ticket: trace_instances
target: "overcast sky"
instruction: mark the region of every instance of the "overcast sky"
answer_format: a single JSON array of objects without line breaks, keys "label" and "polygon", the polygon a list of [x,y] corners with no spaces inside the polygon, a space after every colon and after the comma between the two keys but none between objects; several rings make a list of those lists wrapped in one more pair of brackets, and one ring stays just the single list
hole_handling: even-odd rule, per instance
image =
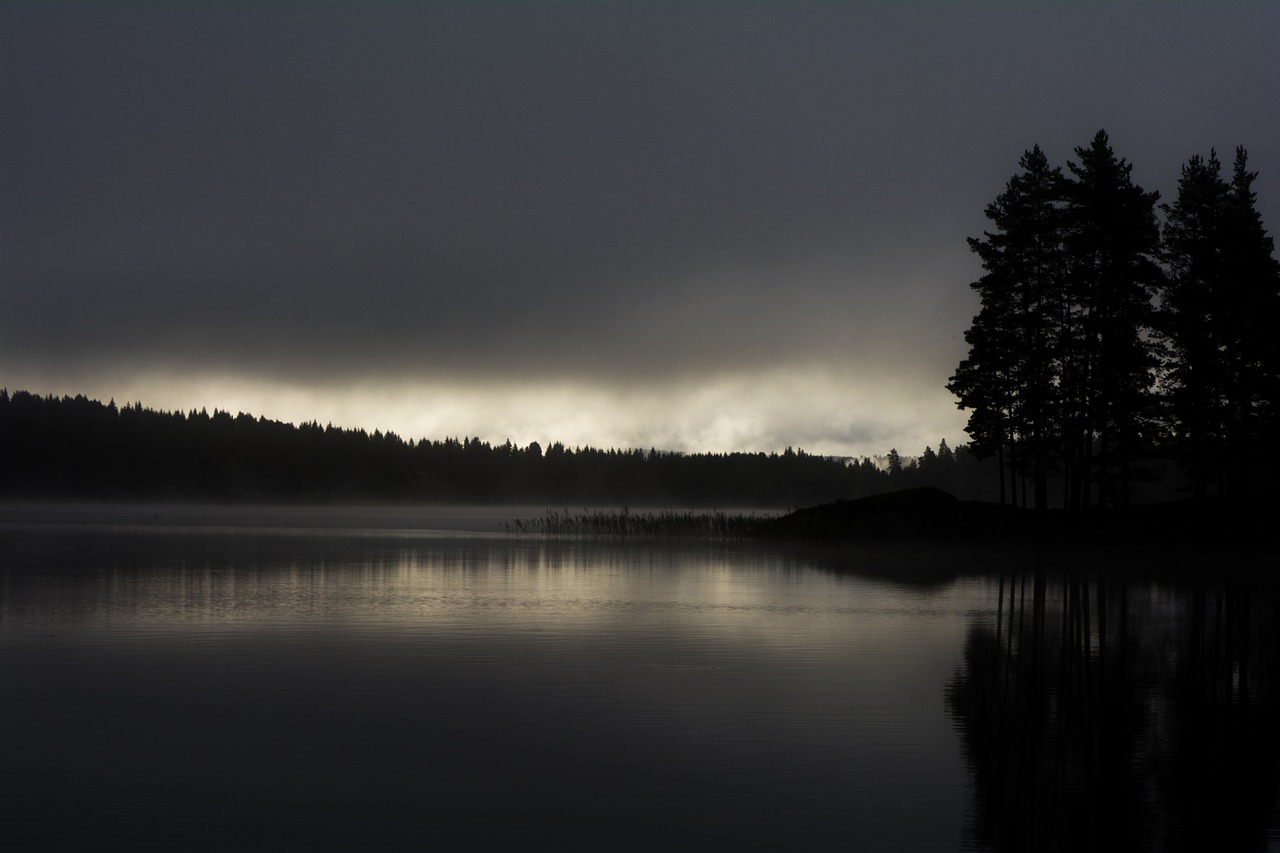
[{"label": "overcast sky", "polygon": [[1059,165],[1103,127],[1139,183],[1170,198],[1189,155],[1247,147],[1268,229],[1280,222],[1280,2],[1243,2],[712,2],[297,3],[0,3],[0,387],[173,408],[219,408],[282,419],[395,430],[403,436],[717,451],[801,448],[820,454],[873,454],[962,441],[965,417],[945,390],[977,304],[968,285],[980,272],[964,241],[987,226],[982,213],[1035,142]]}]

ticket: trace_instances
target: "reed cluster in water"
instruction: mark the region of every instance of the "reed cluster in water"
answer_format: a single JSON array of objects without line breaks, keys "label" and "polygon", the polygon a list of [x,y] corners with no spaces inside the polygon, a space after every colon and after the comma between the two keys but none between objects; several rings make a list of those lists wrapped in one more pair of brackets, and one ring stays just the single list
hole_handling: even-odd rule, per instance
[{"label": "reed cluster in water", "polygon": [[507,527],[508,532],[548,535],[632,536],[662,538],[743,538],[751,535],[760,522],[772,516],[761,514],[744,514],[719,511],[684,511],[668,510],[632,513],[627,507],[620,510],[584,510],[580,513],[548,510],[544,517],[535,519],[517,519]]}]

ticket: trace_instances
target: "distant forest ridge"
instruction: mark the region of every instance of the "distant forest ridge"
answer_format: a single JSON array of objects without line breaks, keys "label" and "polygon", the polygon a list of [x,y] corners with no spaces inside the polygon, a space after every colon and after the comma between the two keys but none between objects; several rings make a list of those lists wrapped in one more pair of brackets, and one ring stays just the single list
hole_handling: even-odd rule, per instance
[{"label": "distant forest ridge", "polygon": [[122,407],[78,396],[46,396],[0,389],[0,498],[8,500],[198,501],[231,502],[446,502],[637,506],[800,507],[928,484],[971,499],[993,499],[999,481],[993,462],[981,462],[963,447],[949,448],[944,440],[905,462],[894,448],[885,467],[868,458],[836,459],[789,449],[783,453],[689,453],[633,449],[568,448],[557,442],[544,449],[538,443],[494,445],[476,438],[407,441],[391,432],[321,426],[314,421],[297,426],[243,413],[159,411],[134,403]]}]

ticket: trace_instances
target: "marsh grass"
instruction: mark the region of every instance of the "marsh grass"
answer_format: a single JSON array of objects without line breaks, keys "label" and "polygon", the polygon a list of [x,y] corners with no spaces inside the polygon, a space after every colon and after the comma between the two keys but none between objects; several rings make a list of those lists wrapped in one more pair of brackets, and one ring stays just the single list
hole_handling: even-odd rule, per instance
[{"label": "marsh grass", "polygon": [[580,513],[550,510],[540,519],[517,519],[506,528],[510,532],[540,535],[600,536],[621,537],[730,539],[750,537],[761,522],[773,517],[767,514],[744,514],[719,511],[681,511],[669,510],[633,513],[624,507],[620,510],[584,510]]}]

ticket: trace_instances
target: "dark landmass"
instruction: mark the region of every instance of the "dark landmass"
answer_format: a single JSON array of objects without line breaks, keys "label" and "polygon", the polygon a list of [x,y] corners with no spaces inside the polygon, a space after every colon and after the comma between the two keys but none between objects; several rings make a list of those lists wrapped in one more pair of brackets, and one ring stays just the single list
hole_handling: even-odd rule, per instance
[{"label": "dark landmass", "polygon": [[881,467],[869,459],[830,458],[788,448],[784,453],[681,453],[651,449],[603,449],[587,447],[494,444],[475,438],[405,439],[393,433],[323,426],[315,422],[296,425],[222,411],[167,412],[76,397],[45,396],[0,390],[0,500],[252,504],[404,504],[445,503],[568,506],[731,507],[776,508],[803,506],[875,494],[906,486],[934,485],[967,497],[990,497],[998,492],[997,468],[960,448],[925,449],[918,460]]},{"label": "dark landmass", "polygon": [[766,539],[834,543],[861,541],[1097,544],[1146,547],[1208,546],[1222,548],[1256,548],[1270,542],[1277,507],[1274,501],[1257,501],[1247,504],[1210,500],[1185,500],[1083,511],[1029,510],[996,503],[961,500],[938,488],[920,487],[806,508],[775,519],[761,521],[755,534]]},{"label": "dark landmass", "polygon": [[[691,528],[767,540],[836,543],[849,541],[1011,543],[1028,542],[1251,547],[1264,542],[1277,509],[1276,500],[1256,491],[1249,500],[1160,500],[1178,492],[1172,476],[1150,484],[1148,503],[1077,510],[1032,510],[998,502],[999,465],[942,444],[904,466],[894,452],[886,469],[862,460],[836,459],[789,450],[784,453],[683,454],[659,451],[496,445],[475,439],[405,440],[393,434],[306,424],[299,426],[218,411],[166,412],[76,398],[0,392],[0,500],[17,502],[208,503],[232,505],[457,504],[527,505],[555,507],[809,508],[775,519],[726,520],[714,514],[656,520],[640,515],[586,515],[567,519],[578,532],[624,531],[644,535]],[[561,532],[566,518],[544,519],[539,530]]]}]

